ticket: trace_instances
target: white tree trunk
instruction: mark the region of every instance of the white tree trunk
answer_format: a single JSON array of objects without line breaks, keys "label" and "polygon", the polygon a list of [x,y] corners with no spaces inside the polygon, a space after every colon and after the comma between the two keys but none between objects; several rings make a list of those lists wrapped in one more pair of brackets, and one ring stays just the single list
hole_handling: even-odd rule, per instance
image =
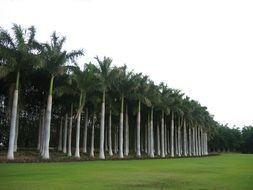
[{"label": "white tree trunk", "polygon": [[103,94],[103,99],[101,107],[101,115],[100,130],[100,144],[99,155],[99,159],[105,159],[104,150],[104,131],[105,115],[105,93],[104,95],[105,91]]},{"label": "white tree trunk", "polygon": [[146,124],[144,125],[145,131],[145,153],[148,153],[148,124]]},{"label": "white tree trunk", "polygon": [[109,145],[109,155],[112,156],[113,156],[112,147],[112,134],[111,129],[112,125],[111,118],[111,107],[109,113],[109,118],[108,133],[108,137],[109,143],[108,141]]},{"label": "white tree trunk", "polygon": [[117,154],[118,150],[118,128],[119,127],[115,126],[114,139],[114,153]]},{"label": "white tree trunk", "polygon": [[189,125],[188,132],[188,140],[189,138],[188,151],[189,149],[188,154],[190,156],[192,156],[192,135],[190,126]]},{"label": "white tree trunk", "polygon": [[140,142],[140,124],[141,120],[140,109],[140,103],[139,101],[137,116],[137,138],[136,136],[137,144],[137,148],[136,155],[139,159],[141,157]]},{"label": "white tree trunk", "polygon": [[125,147],[124,151],[125,149],[124,154],[126,156],[128,156],[129,152],[129,128],[128,113],[128,107],[126,104],[125,122]]},{"label": "white tree trunk", "polygon": [[62,146],[63,148],[62,143],[63,137],[62,136],[63,132],[62,128],[63,122],[63,117],[61,117],[60,127],[59,134],[59,140],[58,147],[58,151],[62,151]]},{"label": "white tree trunk", "polygon": [[120,118],[119,133],[119,158],[124,158],[123,153],[123,98],[121,98],[121,107]]},{"label": "white tree trunk", "polygon": [[73,116],[73,104],[71,104],[71,109],[70,116],[69,125],[68,140],[68,156],[72,156],[72,149],[71,151],[72,145],[71,146],[72,142],[71,144],[72,138],[72,130]]},{"label": "white tree trunk", "polygon": [[67,133],[68,119],[68,115],[66,112],[65,117],[64,132],[64,136],[63,149],[63,153],[67,153]]},{"label": "white tree trunk", "polygon": [[95,120],[95,113],[93,113],[92,127],[91,140],[91,146],[90,153],[90,157],[94,158],[94,134]]},{"label": "white tree trunk", "polygon": [[195,143],[196,145],[195,138],[195,127],[193,127],[192,130],[192,148],[193,156],[196,156],[196,148]]},{"label": "white tree trunk", "polygon": [[48,159],[50,158],[49,154],[49,150],[50,136],[51,119],[52,103],[52,95],[50,95],[48,96],[47,105],[46,113],[45,124],[45,144],[44,151],[42,157],[44,159]]},{"label": "white tree trunk", "polygon": [[184,144],[183,154],[186,158],[187,155],[187,151],[188,153],[187,148],[187,135],[186,124],[186,120],[184,117],[183,124],[183,130]]},{"label": "white tree trunk", "polygon": [[7,158],[9,160],[13,160],[14,158],[14,148],[15,134],[16,122],[17,112],[18,96],[18,92],[19,94],[18,90],[15,90],[14,92],[13,101],[11,117],[11,123],[9,137],[9,145],[8,149]]},{"label": "white tree trunk", "polygon": [[75,158],[78,158],[79,160],[80,156],[80,151],[79,147],[80,139],[80,125],[81,117],[81,113],[78,113],[77,120],[76,135],[76,141],[75,154]]},{"label": "white tree trunk", "polygon": [[15,136],[14,148],[14,152],[17,152],[17,145],[19,130],[19,113],[17,113],[16,121]]},{"label": "white tree trunk", "polygon": [[161,157],[164,158],[165,156],[165,151],[164,150],[165,146],[164,142],[165,144],[164,140],[165,142],[164,137],[164,112],[162,112],[161,123]]},{"label": "white tree trunk", "polygon": [[154,156],[154,142],[153,127],[153,108],[151,108],[151,113],[150,128],[150,157],[153,158]]},{"label": "white tree trunk", "polygon": [[85,122],[84,129],[83,144],[83,153],[87,153],[87,137],[88,123],[88,108],[86,108],[85,113]]},{"label": "white tree trunk", "polygon": [[160,156],[161,155],[160,148],[160,132],[159,123],[157,123],[157,155]]},{"label": "white tree trunk", "polygon": [[172,112],[171,126],[171,157],[174,157],[174,115]]},{"label": "white tree trunk", "polygon": [[178,156],[181,157],[181,127],[179,123],[178,126]]}]

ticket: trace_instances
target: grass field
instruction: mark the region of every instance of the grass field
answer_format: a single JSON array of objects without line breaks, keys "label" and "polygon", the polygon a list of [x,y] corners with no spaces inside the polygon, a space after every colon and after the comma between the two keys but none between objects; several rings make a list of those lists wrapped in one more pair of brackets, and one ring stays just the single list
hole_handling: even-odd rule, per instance
[{"label": "grass field", "polygon": [[57,163],[27,163],[23,164],[13,163],[8,164],[4,163],[0,164],[0,190],[55,190],[72,190],[110,189],[114,190],[133,189],[168,189],[172,190],[177,189],[202,190],[253,190],[253,155],[231,154],[221,154],[223,155],[198,158],[167,159],[153,160],[92,161]]}]

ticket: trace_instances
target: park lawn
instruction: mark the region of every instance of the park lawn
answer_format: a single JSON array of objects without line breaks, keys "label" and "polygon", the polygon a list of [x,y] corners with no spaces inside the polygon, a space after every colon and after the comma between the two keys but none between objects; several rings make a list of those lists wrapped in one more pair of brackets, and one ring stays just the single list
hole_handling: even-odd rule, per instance
[{"label": "park lawn", "polygon": [[17,163],[0,163],[0,190],[7,190],[71,190],[92,190],[107,189],[111,190],[138,189],[168,189],[172,190],[177,189],[200,190],[253,190],[253,154],[223,154],[219,156],[215,156],[194,158],[166,159],[140,160],[121,160],[99,161],[91,161],[56,163],[27,163],[23,164]]}]

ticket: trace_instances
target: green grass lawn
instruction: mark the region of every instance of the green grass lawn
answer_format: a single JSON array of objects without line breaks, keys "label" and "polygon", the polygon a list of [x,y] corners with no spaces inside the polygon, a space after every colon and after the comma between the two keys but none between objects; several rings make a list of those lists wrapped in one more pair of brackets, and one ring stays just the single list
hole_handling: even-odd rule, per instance
[{"label": "green grass lawn", "polygon": [[224,155],[198,158],[147,160],[98,161],[69,162],[63,163],[28,163],[24,164],[16,163],[4,163],[0,164],[0,189],[3,190],[31,190],[61,190],[78,189],[82,190],[101,189],[113,189],[117,190],[130,189],[171,189],[212,190],[253,190],[253,154],[246,155],[240,154],[222,154]]}]

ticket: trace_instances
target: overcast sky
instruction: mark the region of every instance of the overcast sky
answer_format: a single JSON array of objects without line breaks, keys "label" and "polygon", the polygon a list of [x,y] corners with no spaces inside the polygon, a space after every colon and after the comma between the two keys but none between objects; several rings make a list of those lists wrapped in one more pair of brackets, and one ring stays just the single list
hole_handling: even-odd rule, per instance
[{"label": "overcast sky", "polygon": [[69,50],[83,48],[85,52],[85,58],[79,60],[81,66],[85,62],[94,61],[94,55],[112,57],[115,65],[127,64],[129,69],[149,75],[157,83],[164,81],[171,87],[180,89],[191,98],[199,101],[202,105],[207,106],[209,111],[217,121],[231,126],[235,125],[239,127],[246,125],[253,125],[253,30],[253,1],[238,0],[147,0],[17,0],[0,0],[0,26],[9,30],[14,22],[24,27],[34,25],[37,30],[37,39],[42,42],[48,41],[50,34],[54,31],[67,37],[65,48]]}]

